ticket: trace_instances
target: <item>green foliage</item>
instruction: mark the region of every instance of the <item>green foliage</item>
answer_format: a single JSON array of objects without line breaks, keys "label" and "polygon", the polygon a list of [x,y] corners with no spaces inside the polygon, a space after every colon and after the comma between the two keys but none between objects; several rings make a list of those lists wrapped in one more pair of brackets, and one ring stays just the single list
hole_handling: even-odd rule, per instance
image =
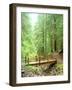
[{"label": "green foliage", "polygon": [[55,68],[56,66],[56,75],[62,75],[63,73],[63,64],[56,64]]},{"label": "green foliage", "polygon": [[49,54],[55,51],[58,51],[62,49],[63,47],[62,43],[63,45],[63,16],[62,15],[52,14],[39,14],[37,24],[36,22],[35,31],[35,38],[36,42],[35,42],[37,49],[38,54],[48,55]]},{"label": "green foliage", "polygon": [[[37,20],[33,26],[32,23],[33,25],[31,17],[31,13],[27,13],[23,12],[21,14],[21,31],[22,29],[21,34],[21,56],[22,60],[25,60],[24,57],[25,59],[25,56],[30,58],[33,57],[34,57],[38,55],[38,56],[43,55],[41,56],[46,56],[54,52],[59,52],[62,48],[63,50],[63,15],[57,14],[44,14],[46,13],[42,14],[37,14]],[[35,15],[34,13],[33,15]]]},{"label": "green foliage", "polygon": [[[48,75],[63,75],[63,64],[57,64],[53,66],[50,70],[49,70]],[[47,72],[47,71],[46,72]],[[46,74],[47,74],[47,73]]]},{"label": "green foliage", "polygon": [[25,72],[26,76],[31,77],[29,76],[34,76],[39,75],[43,72],[42,71],[41,67],[31,66],[32,65],[28,65],[26,66],[25,67]]},{"label": "green foliage", "polygon": [[34,50],[33,47],[34,49],[33,45],[33,42],[32,37],[33,39],[32,34],[31,27],[32,29],[32,27],[30,23],[31,23],[31,21],[28,14],[23,12],[21,14],[21,31],[22,29],[21,34],[21,57],[24,58],[26,56],[31,56],[29,55],[33,54]]},{"label": "green foliage", "polygon": [[48,69],[48,65],[36,66],[38,67],[30,65],[25,65],[24,69],[25,73],[26,78],[27,77],[36,76],[48,76],[59,75],[63,75],[63,64],[55,64],[54,66]]}]

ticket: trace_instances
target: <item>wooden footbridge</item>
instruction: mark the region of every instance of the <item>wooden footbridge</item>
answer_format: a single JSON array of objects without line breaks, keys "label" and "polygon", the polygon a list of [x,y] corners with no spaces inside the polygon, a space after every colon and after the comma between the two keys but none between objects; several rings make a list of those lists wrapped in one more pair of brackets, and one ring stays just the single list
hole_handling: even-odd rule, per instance
[{"label": "wooden footbridge", "polygon": [[51,64],[56,63],[58,61],[55,59],[53,60],[46,60],[42,61],[44,60],[34,62],[30,62],[25,65],[37,65],[48,64],[46,63]]},{"label": "wooden footbridge", "polygon": [[24,65],[24,64],[27,65],[39,65],[48,64],[52,64],[57,62],[57,59],[56,58],[48,59],[39,57],[38,59],[36,56],[35,60],[31,61],[31,60],[28,59],[30,58],[25,58],[25,62],[21,64]]},{"label": "wooden footbridge", "polygon": [[57,59],[55,58],[53,59],[49,59],[47,60],[43,59],[45,60],[39,59],[37,60],[36,58],[36,61],[29,61],[29,60],[28,58],[28,62],[22,63],[22,67],[23,67],[21,71],[22,75],[21,73],[22,77],[24,77],[24,71],[25,73],[24,66],[25,65],[37,66],[35,67],[40,66],[46,64],[46,65],[49,64],[50,65],[49,68],[53,66],[53,65],[57,63]]}]

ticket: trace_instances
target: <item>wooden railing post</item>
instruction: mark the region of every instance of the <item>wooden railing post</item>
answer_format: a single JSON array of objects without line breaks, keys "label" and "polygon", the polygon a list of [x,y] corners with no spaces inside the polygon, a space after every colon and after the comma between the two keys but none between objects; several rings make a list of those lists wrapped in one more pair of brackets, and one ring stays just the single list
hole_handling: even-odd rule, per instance
[{"label": "wooden railing post", "polygon": [[29,56],[28,58],[28,65],[29,63]]},{"label": "wooden railing post", "polygon": [[[37,63],[37,56],[35,56],[35,59]],[[36,66],[37,68],[37,65]]]},{"label": "wooden railing post", "polygon": [[35,56],[35,59],[37,63],[37,56]]},{"label": "wooden railing post", "polygon": [[26,63],[26,55],[25,57],[25,65]]},{"label": "wooden railing post", "polygon": [[40,64],[40,59],[41,59],[39,55],[39,66]]}]

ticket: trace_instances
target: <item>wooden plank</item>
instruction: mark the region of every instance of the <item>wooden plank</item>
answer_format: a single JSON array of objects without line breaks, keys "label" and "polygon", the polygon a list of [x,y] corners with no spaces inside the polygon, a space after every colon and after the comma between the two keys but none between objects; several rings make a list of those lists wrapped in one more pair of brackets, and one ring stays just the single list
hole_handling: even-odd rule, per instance
[{"label": "wooden plank", "polygon": [[[55,60],[48,60],[42,61],[38,62],[40,61],[34,62],[29,62],[29,65],[38,65],[42,64],[53,63],[57,62],[56,58]],[[28,65],[27,63],[26,65]]]}]

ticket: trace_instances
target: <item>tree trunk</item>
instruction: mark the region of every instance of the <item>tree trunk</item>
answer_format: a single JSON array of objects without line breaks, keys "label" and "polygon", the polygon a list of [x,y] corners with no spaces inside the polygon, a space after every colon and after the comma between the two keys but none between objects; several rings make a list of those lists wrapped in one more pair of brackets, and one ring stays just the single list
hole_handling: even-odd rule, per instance
[{"label": "tree trunk", "polygon": [[55,16],[53,16],[52,21],[52,48],[53,50],[51,51],[55,52],[57,50],[56,47],[57,47],[56,44],[56,21]]}]

